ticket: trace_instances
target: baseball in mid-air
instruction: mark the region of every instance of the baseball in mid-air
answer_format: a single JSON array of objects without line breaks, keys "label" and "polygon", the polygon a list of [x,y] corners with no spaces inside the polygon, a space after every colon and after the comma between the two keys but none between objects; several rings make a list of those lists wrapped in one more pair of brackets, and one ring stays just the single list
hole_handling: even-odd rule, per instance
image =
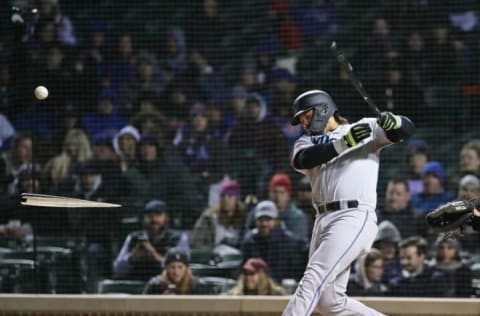
[{"label": "baseball in mid-air", "polygon": [[43,86],[37,86],[34,91],[34,96],[35,94],[36,99],[41,100],[43,100],[47,98],[49,93],[48,92],[47,88]]}]

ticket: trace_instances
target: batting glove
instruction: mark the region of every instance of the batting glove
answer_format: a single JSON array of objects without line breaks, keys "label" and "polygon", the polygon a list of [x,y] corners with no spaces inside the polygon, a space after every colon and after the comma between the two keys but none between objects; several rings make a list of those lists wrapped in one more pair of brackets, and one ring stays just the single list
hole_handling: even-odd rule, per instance
[{"label": "batting glove", "polygon": [[390,112],[382,112],[378,118],[377,117],[377,122],[379,126],[383,128],[386,132],[393,129],[397,129],[401,127],[401,118],[398,116]]},{"label": "batting glove", "polygon": [[363,140],[367,138],[371,135],[372,131],[370,125],[366,123],[357,124],[352,126],[348,132],[340,139],[333,143],[335,149],[339,154],[347,149],[357,145]]}]

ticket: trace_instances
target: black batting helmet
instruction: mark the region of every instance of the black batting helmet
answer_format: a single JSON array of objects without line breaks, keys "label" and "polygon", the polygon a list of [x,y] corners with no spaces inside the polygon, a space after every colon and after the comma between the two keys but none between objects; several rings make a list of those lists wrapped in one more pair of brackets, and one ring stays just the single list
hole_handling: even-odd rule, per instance
[{"label": "black batting helmet", "polygon": [[299,117],[301,114],[306,112],[311,109],[315,109],[315,113],[310,128],[310,132],[322,132],[326,125],[328,120],[337,110],[337,108],[333,100],[327,92],[320,90],[310,90],[303,93],[296,98],[293,105],[294,114],[291,120],[291,125],[296,125],[300,124]]}]

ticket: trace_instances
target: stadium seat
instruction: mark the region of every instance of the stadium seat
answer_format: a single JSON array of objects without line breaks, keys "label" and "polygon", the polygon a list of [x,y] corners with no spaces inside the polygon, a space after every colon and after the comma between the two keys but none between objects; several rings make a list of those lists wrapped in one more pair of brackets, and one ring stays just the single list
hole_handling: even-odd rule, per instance
[{"label": "stadium seat", "polygon": [[34,276],[34,264],[33,260],[17,259],[0,259],[0,284],[1,286],[0,291],[3,293],[34,293],[35,289]]},{"label": "stadium seat", "polygon": [[472,285],[473,290],[474,294],[476,297],[480,297],[480,263],[475,263],[471,265]]},{"label": "stadium seat", "polygon": [[221,294],[225,293],[233,287],[235,286],[236,282],[236,280],[228,278],[218,277],[207,276],[203,277],[200,277],[199,280],[206,288],[206,292],[209,294]]},{"label": "stadium seat", "polygon": [[98,287],[98,293],[101,294],[142,294],[146,284],[146,282],[133,280],[116,280],[106,279],[99,282]]}]

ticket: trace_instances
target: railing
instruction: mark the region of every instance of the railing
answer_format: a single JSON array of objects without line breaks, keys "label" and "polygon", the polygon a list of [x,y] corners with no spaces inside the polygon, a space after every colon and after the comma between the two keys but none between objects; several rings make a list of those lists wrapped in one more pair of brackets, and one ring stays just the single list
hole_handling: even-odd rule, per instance
[{"label": "railing", "polygon": [[[41,316],[45,315],[66,316],[122,316],[246,316],[279,316],[288,301],[288,297],[254,296],[241,297],[221,296],[140,296],[118,295],[15,295],[0,295],[0,316]],[[413,298],[377,298],[359,298],[363,303],[391,316],[424,316],[429,315],[454,316],[476,316],[480,315],[480,299],[447,299]],[[320,316],[318,312],[313,315]]]}]

